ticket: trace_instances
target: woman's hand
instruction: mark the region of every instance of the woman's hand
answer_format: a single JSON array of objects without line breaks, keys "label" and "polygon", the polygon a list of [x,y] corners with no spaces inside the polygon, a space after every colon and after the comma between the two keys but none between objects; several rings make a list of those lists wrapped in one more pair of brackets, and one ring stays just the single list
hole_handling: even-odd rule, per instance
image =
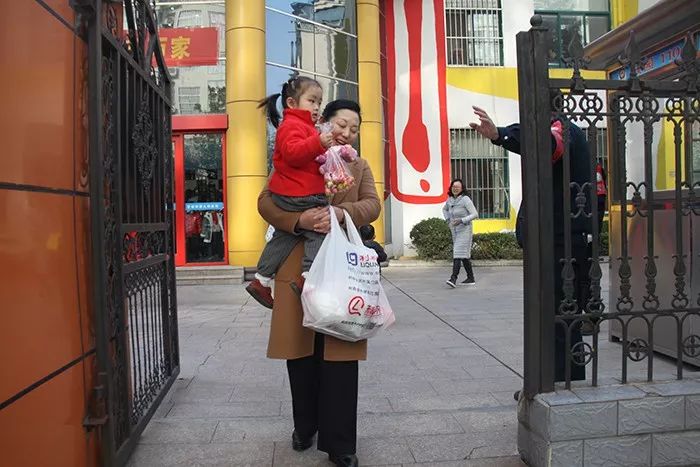
[{"label": "woman's hand", "polygon": [[[310,208],[303,212],[297,222],[297,229],[313,231],[320,233],[327,234],[330,230],[330,212],[327,207]],[[333,208],[340,224],[344,223],[344,211],[337,207],[333,207]]]},{"label": "woman's hand", "polygon": [[455,226],[460,225],[462,223],[461,219],[453,219],[452,221],[452,225]]},{"label": "woman's hand", "polygon": [[481,135],[495,142],[499,137],[498,129],[486,111],[477,106],[473,106],[474,112],[479,119],[479,123],[470,123],[470,127],[476,131]]},{"label": "woman's hand", "polygon": [[321,233],[327,233],[327,230],[323,232],[323,226],[326,222],[330,228],[328,209],[324,207],[318,207],[316,208],[312,208],[302,212],[297,222],[297,229],[304,230],[315,231]]}]

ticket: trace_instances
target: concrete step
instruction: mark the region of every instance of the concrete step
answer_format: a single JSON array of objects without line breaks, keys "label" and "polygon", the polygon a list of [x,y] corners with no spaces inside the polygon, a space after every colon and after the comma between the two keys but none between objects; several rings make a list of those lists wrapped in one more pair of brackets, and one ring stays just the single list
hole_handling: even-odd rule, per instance
[{"label": "concrete step", "polygon": [[189,266],[185,267],[180,267],[176,268],[176,277],[177,285],[229,285],[242,284],[244,271],[242,267],[228,266]]}]

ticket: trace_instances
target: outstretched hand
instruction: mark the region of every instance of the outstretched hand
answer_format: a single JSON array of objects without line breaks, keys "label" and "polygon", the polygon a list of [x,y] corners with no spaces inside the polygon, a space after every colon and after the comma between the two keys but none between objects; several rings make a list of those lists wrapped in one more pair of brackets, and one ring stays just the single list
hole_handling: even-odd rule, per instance
[{"label": "outstretched hand", "polygon": [[479,118],[479,123],[470,123],[470,127],[476,131],[483,136],[493,141],[499,138],[498,130],[496,126],[489,116],[484,110],[477,106],[473,106],[474,112]]}]

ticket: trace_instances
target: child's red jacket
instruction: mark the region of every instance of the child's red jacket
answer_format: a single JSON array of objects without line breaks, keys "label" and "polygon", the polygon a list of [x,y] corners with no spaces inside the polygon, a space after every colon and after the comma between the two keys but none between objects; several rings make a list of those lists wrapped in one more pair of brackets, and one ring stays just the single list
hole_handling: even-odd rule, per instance
[{"label": "child's red jacket", "polygon": [[269,188],[272,193],[283,196],[298,197],[324,193],[324,177],[319,171],[319,163],[314,161],[317,156],[324,153],[326,149],[321,143],[319,134],[311,118],[311,112],[295,109],[284,109],[283,119],[277,131],[273,157],[274,170],[269,182]]}]

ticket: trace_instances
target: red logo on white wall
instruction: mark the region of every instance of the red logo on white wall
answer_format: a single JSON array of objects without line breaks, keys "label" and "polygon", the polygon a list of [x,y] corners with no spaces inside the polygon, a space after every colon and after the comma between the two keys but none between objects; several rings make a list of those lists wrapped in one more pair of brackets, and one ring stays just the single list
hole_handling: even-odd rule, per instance
[{"label": "red logo on white wall", "polygon": [[[449,133],[446,102],[446,76],[444,10],[444,0],[387,0],[386,7],[388,122],[391,183],[392,194],[399,200],[414,204],[431,204],[443,202],[446,198],[446,189],[449,183]],[[408,52],[404,54],[405,44],[408,44]]]}]

